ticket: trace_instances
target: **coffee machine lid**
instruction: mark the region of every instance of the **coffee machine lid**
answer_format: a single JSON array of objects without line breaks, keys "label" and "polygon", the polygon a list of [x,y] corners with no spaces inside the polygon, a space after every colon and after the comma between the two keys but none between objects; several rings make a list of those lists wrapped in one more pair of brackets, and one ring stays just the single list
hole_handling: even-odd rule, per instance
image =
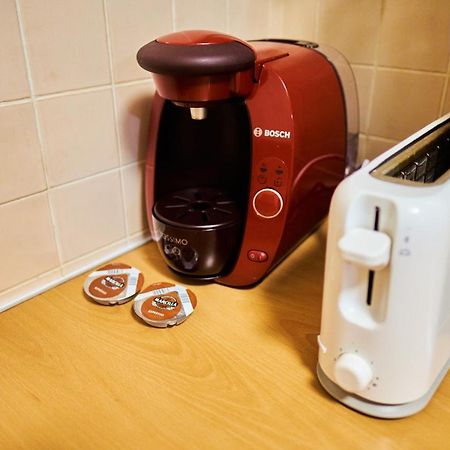
[{"label": "coffee machine lid", "polygon": [[153,73],[165,75],[202,76],[236,73],[252,68],[256,60],[256,54],[252,47],[246,42],[232,36],[205,30],[193,30],[169,34],[161,37],[145,45],[138,51],[137,58],[139,65],[143,68]]}]

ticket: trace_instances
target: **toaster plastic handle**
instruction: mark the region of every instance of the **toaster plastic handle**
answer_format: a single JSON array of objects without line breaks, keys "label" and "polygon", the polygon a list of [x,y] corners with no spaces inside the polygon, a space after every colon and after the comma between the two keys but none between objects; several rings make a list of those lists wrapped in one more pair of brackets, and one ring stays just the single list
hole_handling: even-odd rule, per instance
[{"label": "toaster plastic handle", "polygon": [[391,239],[388,235],[382,232],[378,231],[361,228],[353,228],[346,233],[338,242],[338,247],[345,261],[356,264],[375,271],[383,269],[388,265],[390,259]]}]

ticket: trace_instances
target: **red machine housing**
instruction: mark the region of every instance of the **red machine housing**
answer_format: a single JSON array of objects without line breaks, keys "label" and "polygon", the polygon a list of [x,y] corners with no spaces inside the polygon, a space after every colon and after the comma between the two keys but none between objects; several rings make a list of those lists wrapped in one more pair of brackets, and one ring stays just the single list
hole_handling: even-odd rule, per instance
[{"label": "red machine housing", "polygon": [[[326,216],[334,189],[343,178],[346,167],[347,135],[346,103],[340,78],[334,65],[311,44],[294,41],[253,41],[242,44],[253,51],[255,56],[252,65],[237,72],[199,75],[202,71],[186,75],[184,80],[182,74],[157,74],[155,78],[156,92],[152,106],[145,186],[148,220],[154,239],[162,239],[155,228],[152,213],[157,198],[171,188],[157,187],[172,183],[180,187],[181,170],[172,179],[167,161],[159,167],[164,144],[169,138],[160,138],[161,123],[166,103],[171,101],[189,107],[208,107],[219,101],[239,101],[248,114],[247,140],[246,147],[238,153],[248,151],[248,164],[240,178],[246,177],[238,192],[244,191],[243,222],[239,247],[226,270],[214,276],[215,281],[230,286],[247,286],[257,283],[277,265],[297,244],[314,230]],[[216,45],[204,43],[212,38],[204,33],[212,34],[214,42],[226,43],[236,39],[204,31],[184,32],[184,38],[178,33],[160,40],[177,46]],[[186,185],[196,185],[195,174],[185,173]],[[236,174],[232,169],[228,175],[232,179],[240,175],[236,166]],[[194,78],[204,87],[192,89]],[[159,177],[167,177],[167,181],[158,181]]]}]

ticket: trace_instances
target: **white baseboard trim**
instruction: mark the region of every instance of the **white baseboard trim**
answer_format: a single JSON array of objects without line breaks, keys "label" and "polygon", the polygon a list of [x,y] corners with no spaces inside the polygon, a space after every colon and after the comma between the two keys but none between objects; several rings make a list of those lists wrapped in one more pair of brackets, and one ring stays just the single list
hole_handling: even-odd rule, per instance
[{"label": "white baseboard trim", "polygon": [[11,288],[0,294],[0,313],[36,296],[65,282],[89,270],[97,267],[104,263],[136,248],[150,241],[152,236],[146,233],[131,239],[118,247],[114,246],[109,253],[107,250],[101,257],[94,258],[90,261],[85,263],[83,266],[64,274],[63,274],[62,266],[17,286]]}]

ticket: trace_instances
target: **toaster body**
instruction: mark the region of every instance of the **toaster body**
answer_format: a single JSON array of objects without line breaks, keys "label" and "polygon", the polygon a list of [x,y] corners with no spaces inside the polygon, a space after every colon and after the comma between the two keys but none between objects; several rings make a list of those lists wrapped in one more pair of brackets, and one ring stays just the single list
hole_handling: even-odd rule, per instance
[{"label": "toaster body", "polygon": [[319,342],[318,377],[325,389],[340,401],[355,409],[370,415],[389,418],[406,416],[417,412],[426,405],[448,370],[450,354],[450,115],[446,115],[396,146],[344,180],[335,192],[330,208],[321,327]]},{"label": "toaster body", "polygon": [[[231,95],[223,99],[200,97],[193,103],[191,95],[204,95],[192,87],[199,76],[180,73],[178,80],[180,87],[167,93],[167,86],[172,87],[170,75],[155,95],[152,106],[145,186],[148,219],[153,237],[169,267],[179,274],[199,279],[212,279],[228,286],[247,286],[257,283],[325,218],[334,190],[343,177],[354,169],[357,151],[358,117],[356,90],[350,66],[335,50],[307,42],[266,40],[242,43],[254,53],[254,63],[247,71],[251,72],[251,85],[246,84],[239,95]],[[210,40],[197,51],[224,49],[226,45],[236,45],[234,38],[197,31],[173,35],[163,39],[175,51],[185,54],[194,50],[198,42]],[[192,120],[192,106],[203,111],[201,120]],[[243,77],[239,72],[233,82],[238,86]],[[202,64],[195,68],[197,74],[206,69]],[[192,72],[194,67],[183,68]]]}]

